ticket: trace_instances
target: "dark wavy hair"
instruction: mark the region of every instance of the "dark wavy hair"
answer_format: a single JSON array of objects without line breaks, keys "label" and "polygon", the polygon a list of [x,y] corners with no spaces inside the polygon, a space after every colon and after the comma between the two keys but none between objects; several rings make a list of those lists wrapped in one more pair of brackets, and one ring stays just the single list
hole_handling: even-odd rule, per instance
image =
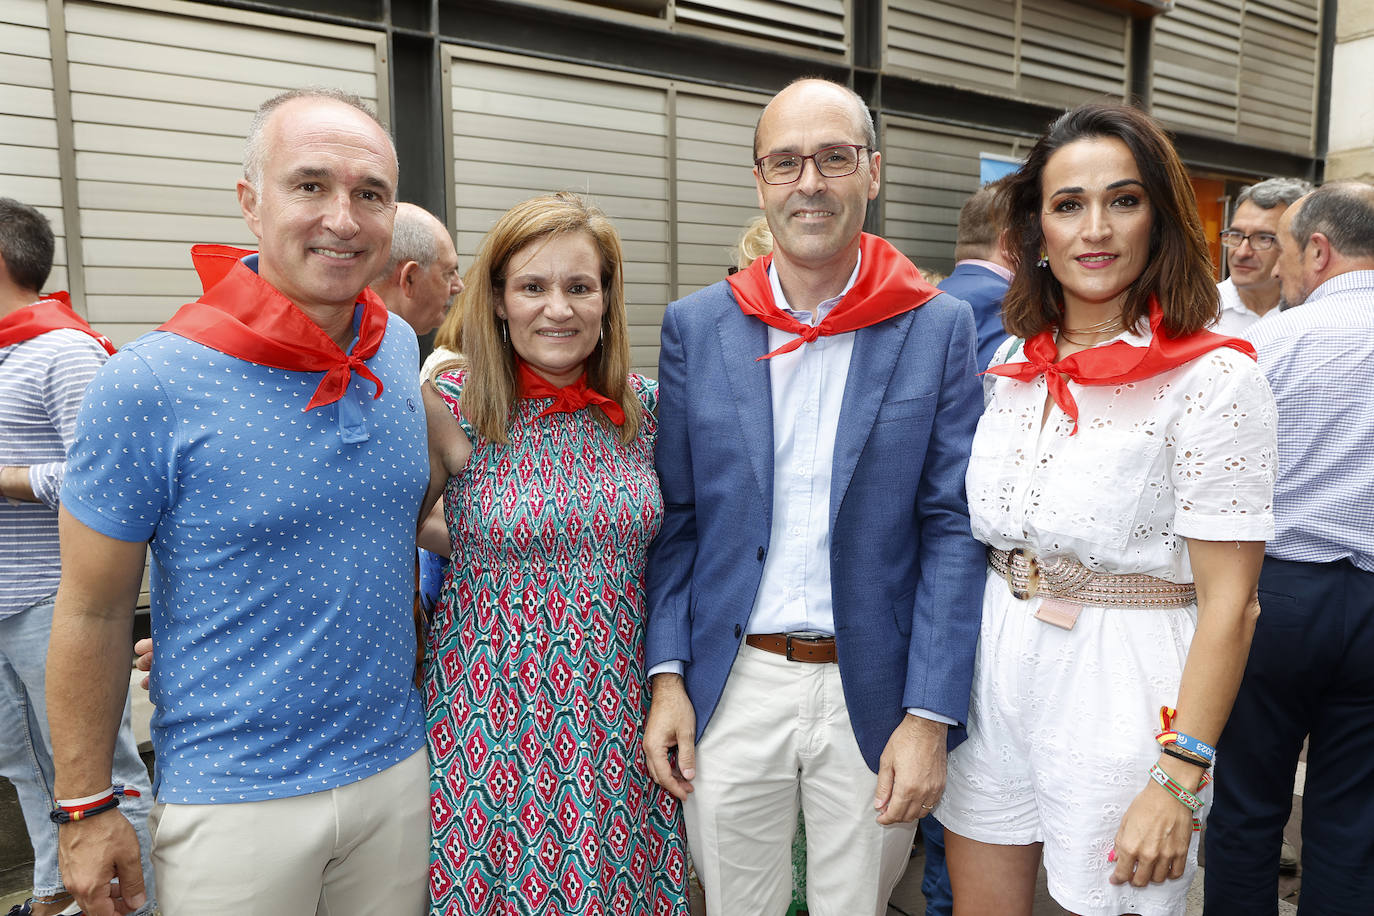
[{"label": "dark wavy hair", "polygon": [[1195,332],[1213,323],[1219,312],[1219,298],[1208,248],[1190,181],[1169,137],[1152,118],[1132,107],[1109,103],[1087,103],[1060,115],[1032,148],[1021,168],[1006,180],[999,197],[1009,220],[1007,246],[1016,273],[1003,303],[1003,323],[1009,335],[1028,338],[1062,321],[1063,287],[1049,270],[1035,266],[1045,242],[1040,224],[1043,205],[1042,176],[1048,160],[1063,147],[1084,139],[1117,138],[1126,145],[1135,160],[1152,213],[1149,255],[1145,268],[1126,291],[1122,321],[1139,333],[1148,324],[1149,296],[1156,293],[1162,307],[1164,331],[1172,337]]}]

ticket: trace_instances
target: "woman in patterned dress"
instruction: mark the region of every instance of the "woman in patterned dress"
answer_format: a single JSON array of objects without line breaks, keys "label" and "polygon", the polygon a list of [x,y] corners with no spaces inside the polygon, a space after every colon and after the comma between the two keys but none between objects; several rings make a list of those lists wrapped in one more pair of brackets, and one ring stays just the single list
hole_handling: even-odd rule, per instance
[{"label": "woman in patterned dress", "polygon": [[[661,525],[662,503],[653,463],[657,384],[631,371],[620,241],[604,215],[568,193],[527,200],[508,211],[488,233],[465,280],[463,341],[469,368],[441,369],[424,393],[431,424],[431,500],[443,489],[443,536],[451,545],[453,564],[429,637],[425,681],[432,782],[431,914],[685,914],[687,857],[677,802],[647,776],[640,741],[648,700],[643,673],[643,574],[647,547]],[[433,544],[429,524],[422,542]]]},{"label": "woman in patterned dress", "polygon": [[[935,814],[946,827],[956,915],[1030,916],[1037,868],[1043,856],[1052,896],[1077,915],[1182,914],[1196,859],[1195,829],[1205,815],[1207,763],[1237,692],[1258,610],[1256,585],[1266,539],[1273,535],[1274,402],[1248,344],[1203,331],[1217,316],[1218,296],[1188,177],[1167,137],[1146,115],[1119,105],[1085,105],[1058,118],[1002,192],[1010,217],[1008,247],[1019,260],[1002,312],[1009,333],[985,379],[986,408],[973,442],[967,485],[974,534],[991,548],[967,742],[951,752],[946,793]],[[1170,727],[1161,729],[1161,706],[1177,710]]]}]

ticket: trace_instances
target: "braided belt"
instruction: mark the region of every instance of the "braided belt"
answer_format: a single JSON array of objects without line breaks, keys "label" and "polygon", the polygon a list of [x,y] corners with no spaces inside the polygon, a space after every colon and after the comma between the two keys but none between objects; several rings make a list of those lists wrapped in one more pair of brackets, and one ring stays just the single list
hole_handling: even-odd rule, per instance
[{"label": "braided belt", "polygon": [[1154,609],[1179,608],[1196,602],[1196,592],[1192,583],[1180,584],[1145,574],[1110,574],[1098,573],[1071,559],[1061,558],[1046,564],[1021,547],[1011,551],[989,548],[988,565],[1005,579],[1013,596],[1022,600],[1045,595],[1085,605]]}]

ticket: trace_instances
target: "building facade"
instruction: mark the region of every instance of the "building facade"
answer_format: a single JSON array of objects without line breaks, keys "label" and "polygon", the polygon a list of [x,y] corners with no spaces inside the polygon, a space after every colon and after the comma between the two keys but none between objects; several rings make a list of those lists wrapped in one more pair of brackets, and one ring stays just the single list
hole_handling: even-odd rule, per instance
[{"label": "building facade", "polygon": [[[191,242],[252,243],[232,192],[253,107],[279,90],[309,84],[341,86],[371,100],[394,129],[401,161],[401,195],[445,216],[466,265],[485,230],[508,205],[533,194],[565,187],[591,196],[610,214],[625,240],[635,364],[652,373],[665,303],[724,276],[735,238],[757,209],[750,171],[752,128],[762,101],[797,75],[823,75],[849,84],[869,102],[879,126],[885,181],[869,223],[925,268],[950,269],[958,208],[988,170],[1018,159],[1051,118],[1065,107],[1093,98],[1135,99],[1170,127],[1194,176],[1205,223],[1214,239],[1235,191],[1247,181],[1279,174],[1321,179],[1331,143],[1374,146],[1368,79],[1371,0],[1305,0],[984,0],[292,0],[209,2],[174,0],[0,0],[0,193],[43,207],[59,233],[59,263],[51,286],[70,288],[79,310],[119,344],[157,325],[199,290],[186,248]],[[1340,97],[1331,90],[1332,54],[1337,66],[1361,73]]]}]

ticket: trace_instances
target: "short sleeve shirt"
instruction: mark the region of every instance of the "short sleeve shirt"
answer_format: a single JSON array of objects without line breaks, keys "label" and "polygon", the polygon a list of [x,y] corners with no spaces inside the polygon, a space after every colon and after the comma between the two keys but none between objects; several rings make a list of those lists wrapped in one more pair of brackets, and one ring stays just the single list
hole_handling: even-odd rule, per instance
[{"label": "short sleeve shirt", "polygon": [[87,390],[63,491],[63,502],[78,520],[115,540],[149,541],[152,553],[152,631],[157,651],[151,684],[158,798],[172,803],[223,803],[300,795],[353,783],[401,760],[423,747],[423,708],[412,682],[415,638],[411,613],[416,523],[428,476],[425,419],[417,382],[418,353],[414,336],[392,315],[383,343],[367,365],[384,383],[380,399],[373,383],[354,373],[343,401],[304,411],[323,374],[282,370],[250,363],[163,331],[143,336],[114,356]]},{"label": "short sleeve shirt", "polygon": [[[1144,573],[1183,584],[1194,580],[1182,539],[1264,541],[1274,534],[1272,499],[1276,467],[1274,398],[1254,360],[1232,348],[1220,348],[1158,375],[1136,382],[1105,386],[1068,385],[1079,409],[1078,427],[1055,405],[1041,428],[1047,389],[1043,375],[1030,383],[1000,377],[987,387],[988,402],[973,442],[967,484],[973,532],[982,542],[1001,549],[1028,548],[1046,561],[1065,556],[1107,573]],[[1120,338],[1136,346],[1147,346],[1150,338],[1127,333]],[[1003,345],[993,364],[1005,361],[1010,343]],[[1020,350],[1011,361],[1025,361]]]}]

